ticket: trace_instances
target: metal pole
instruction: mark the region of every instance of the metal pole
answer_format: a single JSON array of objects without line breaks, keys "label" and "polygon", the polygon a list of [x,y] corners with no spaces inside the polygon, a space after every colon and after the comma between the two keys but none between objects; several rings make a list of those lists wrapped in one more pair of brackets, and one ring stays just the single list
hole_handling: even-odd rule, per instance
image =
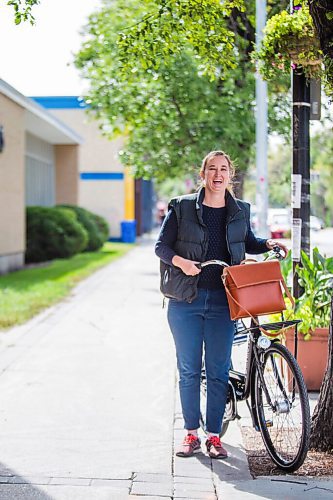
[{"label": "metal pole", "polygon": [[[310,156],[309,133],[310,105],[310,85],[307,81],[304,74],[297,66],[292,72],[292,94],[293,100],[292,123],[292,142],[293,146],[292,161],[293,170],[292,179],[292,203],[293,213],[292,236],[293,280],[293,293],[296,298],[300,297],[301,291],[298,282],[298,278],[295,272],[296,265],[300,262],[301,250],[310,256]],[[294,2],[292,2],[290,7],[294,8]],[[296,7],[300,4],[295,2]]]},{"label": "metal pole", "polygon": [[[257,180],[256,187],[256,202],[258,218],[258,233],[263,236],[268,236],[267,220],[268,206],[268,180],[267,157],[267,84],[261,77],[258,71],[256,73],[256,176]],[[266,0],[256,0],[256,45],[258,48],[263,37],[263,29],[266,23]]]}]

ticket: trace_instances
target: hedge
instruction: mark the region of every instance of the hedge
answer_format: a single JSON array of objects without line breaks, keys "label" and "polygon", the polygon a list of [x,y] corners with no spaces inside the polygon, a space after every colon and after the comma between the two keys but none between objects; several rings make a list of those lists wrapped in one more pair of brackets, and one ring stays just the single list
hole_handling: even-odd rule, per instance
[{"label": "hedge", "polygon": [[77,253],[81,252],[86,248],[88,241],[88,235],[86,230],[79,222],[74,212],[68,209],[60,207],[27,207],[27,239],[26,262],[40,262],[50,260],[56,258],[67,258],[72,256]]},{"label": "hedge", "polygon": [[105,219],[95,214],[84,208],[73,205],[60,205],[63,207],[72,210],[76,215],[78,220],[86,230],[88,235],[88,242],[85,251],[95,251],[102,247],[105,241],[107,241],[109,237],[109,227]]}]

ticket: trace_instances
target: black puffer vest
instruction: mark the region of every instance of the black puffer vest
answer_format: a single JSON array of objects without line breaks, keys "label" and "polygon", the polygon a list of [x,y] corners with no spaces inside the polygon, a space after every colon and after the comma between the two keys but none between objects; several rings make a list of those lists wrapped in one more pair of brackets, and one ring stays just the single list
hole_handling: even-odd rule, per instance
[{"label": "black puffer vest", "polygon": [[[204,198],[204,187],[196,193],[175,198],[170,201],[169,208],[173,208],[176,214],[178,223],[178,231],[177,240],[174,247],[176,254],[187,259],[202,262],[206,259],[208,248],[208,230],[203,221],[202,214],[202,202]],[[226,224],[226,236],[228,249],[231,257],[231,264],[239,264],[245,257],[245,241],[249,225],[250,208],[249,204],[234,198],[227,190],[226,195],[227,219]],[[166,297],[191,302],[196,298],[199,276],[187,276],[179,268],[165,264],[161,261],[160,267],[161,277],[161,291]]]}]

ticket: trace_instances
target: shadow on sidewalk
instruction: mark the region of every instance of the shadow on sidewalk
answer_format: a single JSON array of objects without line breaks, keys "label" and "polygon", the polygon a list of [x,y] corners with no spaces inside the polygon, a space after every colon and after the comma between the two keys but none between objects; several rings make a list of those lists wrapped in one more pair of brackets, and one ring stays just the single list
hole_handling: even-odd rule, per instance
[{"label": "shadow on sidewalk", "polygon": [[38,485],[40,486],[49,484],[51,477],[45,477],[27,476],[25,477],[18,474],[3,463],[0,463],[0,500],[8,500],[12,499],[19,500],[27,500],[31,499],[38,500],[53,500],[51,496],[50,496],[39,488]]}]

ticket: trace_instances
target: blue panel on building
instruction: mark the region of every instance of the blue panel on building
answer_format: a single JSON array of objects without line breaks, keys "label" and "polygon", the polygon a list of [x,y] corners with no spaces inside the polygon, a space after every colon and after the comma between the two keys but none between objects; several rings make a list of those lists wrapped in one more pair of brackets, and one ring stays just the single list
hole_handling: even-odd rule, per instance
[{"label": "blue panel on building", "polygon": [[84,172],[80,173],[80,179],[83,180],[123,180],[124,176],[124,174],[120,172]]},{"label": "blue panel on building", "polygon": [[89,107],[81,97],[75,96],[35,96],[30,98],[34,100],[39,104],[45,108],[50,109],[80,109]]}]

